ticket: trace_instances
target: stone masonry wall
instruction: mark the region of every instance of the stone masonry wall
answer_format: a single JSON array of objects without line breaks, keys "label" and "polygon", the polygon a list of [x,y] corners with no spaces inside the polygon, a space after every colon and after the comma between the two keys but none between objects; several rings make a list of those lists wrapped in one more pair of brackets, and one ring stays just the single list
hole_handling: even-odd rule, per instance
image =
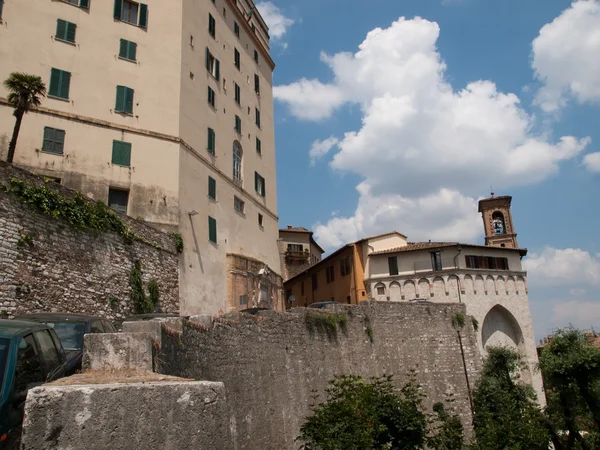
[{"label": "stone masonry wall", "polygon": [[[142,278],[146,284],[152,277],[158,281],[160,293],[159,311],[179,313],[178,275],[179,271],[178,256],[173,237],[156,230],[143,222],[120,215],[121,219],[129,224],[136,234],[149,243],[136,240],[131,244],[126,244],[121,236],[115,233],[73,229],[63,219],[56,219],[41,213],[22,203],[12,194],[0,188],[0,313],[4,317],[30,312],[64,312],[100,315],[111,320],[119,320],[134,312],[130,301],[129,272],[138,258],[142,264]],[[0,185],[9,186],[11,178],[19,178],[30,184],[42,185],[47,181],[28,172],[0,163]],[[67,197],[74,194],[71,190],[52,182],[47,183]],[[32,238],[31,245],[23,244],[23,236]]]},{"label": "stone masonry wall", "polygon": [[[162,373],[196,379],[223,382],[226,390],[232,437],[235,449],[295,449],[300,445],[294,441],[313,401],[313,390],[323,393],[328,381],[339,374],[353,374],[365,377],[393,374],[399,387],[405,383],[409,370],[416,369],[418,380],[429,395],[425,405],[430,409],[434,401],[443,401],[449,391],[454,394],[457,408],[469,435],[471,431],[471,416],[465,372],[458,336],[450,324],[455,313],[465,314],[464,304],[438,304],[434,305],[374,302],[370,304],[336,307],[338,313],[346,315],[347,320],[344,326],[338,324],[336,330],[327,332],[313,317],[328,312],[299,308],[287,313],[261,312],[256,316],[240,313],[233,313],[224,317],[197,316],[185,321],[182,334],[164,327],[159,367]],[[472,386],[481,367],[481,359],[471,322],[468,318],[461,336],[468,376]],[[372,340],[368,335],[372,329]]]}]

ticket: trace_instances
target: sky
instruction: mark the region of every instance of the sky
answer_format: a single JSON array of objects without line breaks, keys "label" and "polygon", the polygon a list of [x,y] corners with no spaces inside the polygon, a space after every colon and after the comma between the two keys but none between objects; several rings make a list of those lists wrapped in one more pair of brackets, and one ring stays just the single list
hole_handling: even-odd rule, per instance
[{"label": "sky", "polygon": [[303,226],[314,231],[317,242],[328,251],[368,235],[397,230],[408,236],[409,241],[457,241],[483,244],[483,226],[476,202],[490,194],[513,196],[513,220],[520,246],[529,249],[523,265],[528,272],[529,301],[537,340],[569,323],[581,328],[600,327],[600,178],[600,0],[394,0],[275,0],[256,4],[270,28],[272,57],[275,61],[274,86],[279,225]]}]

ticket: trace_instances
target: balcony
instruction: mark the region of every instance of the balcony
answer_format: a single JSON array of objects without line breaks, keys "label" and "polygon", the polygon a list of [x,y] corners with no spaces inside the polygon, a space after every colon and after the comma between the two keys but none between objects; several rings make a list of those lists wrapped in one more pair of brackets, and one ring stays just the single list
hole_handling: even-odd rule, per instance
[{"label": "balcony", "polygon": [[243,181],[241,177],[235,177],[234,175],[233,182],[234,184],[240,188],[242,188],[243,184]]},{"label": "balcony", "polygon": [[457,269],[455,264],[454,259],[441,259],[441,267],[435,268],[431,260],[419,261],[414,262],[414,269],[415,273],[418,272],[427,272],[444,270],[453,269]]},{"label": "balcony", "polygon": [[288,250],[285,252],[285,256],[287,261],[302,262],[308,262],[310,255],[309,251],[310,250],[307,249],[303,250]]}]

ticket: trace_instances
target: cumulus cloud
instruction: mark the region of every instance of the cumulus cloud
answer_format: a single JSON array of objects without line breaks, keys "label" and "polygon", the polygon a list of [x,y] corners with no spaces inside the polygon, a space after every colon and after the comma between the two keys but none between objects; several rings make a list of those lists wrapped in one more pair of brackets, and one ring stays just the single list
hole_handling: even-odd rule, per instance
[{"label": "cumulus cloud", "polygon": [[590,153],[585,156],[583,160],[584,165],[587,169],[589,171],[593,173],[600,173],[600,152],[595,152],[597,153]]},{"label": "cumulus cloud", "polygon": [[339,140],[333,136],[323,140],[315,140],[312,145],[309,154],[311,165],[315,165],[317,160],[325,156],[333,147],[339,143]]},{"label": "cumulus cloud", "polygon": [[289,28],[294,24],[294,20],[285,16],[277,6],[271,2],[268,1],[264,2],[260,2],[255,4],[264,20],[269,28],[269,32],[270,36],[275,42],[279,42],[284,48],[287,48],[287,43],[283,42],[282,40]]},{"label": "cumulus cloud", "polygon": [[556,304],[553,309],[554,321],[560,326],[564,327],[570,323],[579,328],[587,329],[591,326],[600,324],[600,302],[584,301],[578,301],[573,300]]},{"label": "cumulus cloud", "polygon": [[[377,28],[369,32],[356,53],[321,54],[321,60],[334,73],[331,82],[303,78],[295,82],[274,88],[275,99],[287,105],[291,114],[302,120],[321,120],[330,116],[347,104],[359,104],[362,114],[361,129],[347,131],[338,144],[330,164],[334,170],[358,174],[363,180],[357,190],[360,198],[353,216],[336,218],[315,228],[317,238],[332,243],[347,242],[349,236],[368,234],[395,229],[409,235],[410,240],[428,236],[443,239],[474,239],[482,225],[472,220],[476,214],[476,197],[487,190],[490,185],[506,188],[521,184],[537,182],[557,172],[561,162],[580,154],[590,141],[567,136],[552,142],[533,133],[533,120],[520,105],[516,94],[499,92],[494,82],[482,80],[470,83],[460,90],[454,90],[445,77],[446,66],[436,46],[440,31],[437,24],[418,17],[411,20],[401,18],[385,29]],[[424,204],[449,212],[449,216],[430,217],[431,212],[422,209]]]},{"label": "cumulus cloud", "polygon": [[539,285],[570,286],[581,284],[588,285],[600,285],[600,259],[586,251],[572,248],[562,249],[547,247],[542,252],[530,254],[523,262],[524,269],[528,271],[528,276],[530,283]]},{"label": "cumulus cloud", "polygon": [[542,87],[537,94],[536,102],[545,112],[555,112],[565,105],[571,96],[581,103],[600,101],[600,57],[600,0],[580,0],[575,2],[550,23],[545,25],[533,42],[532,55],[532,64],[536,78],[542,82]]}]

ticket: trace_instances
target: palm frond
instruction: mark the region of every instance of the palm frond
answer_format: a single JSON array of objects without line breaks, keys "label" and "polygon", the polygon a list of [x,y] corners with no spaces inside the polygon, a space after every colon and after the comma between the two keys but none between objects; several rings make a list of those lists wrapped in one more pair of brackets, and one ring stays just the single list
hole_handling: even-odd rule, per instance
[{"label": "palm frond", "polygon": [[46,94],[46,87],[40,76],[17,72],[13,72],[3,83],[5,87],[9,92],[8,101],[14,108],[24,112],[29,110],[31,106],[40,106],[42,99]]}]

